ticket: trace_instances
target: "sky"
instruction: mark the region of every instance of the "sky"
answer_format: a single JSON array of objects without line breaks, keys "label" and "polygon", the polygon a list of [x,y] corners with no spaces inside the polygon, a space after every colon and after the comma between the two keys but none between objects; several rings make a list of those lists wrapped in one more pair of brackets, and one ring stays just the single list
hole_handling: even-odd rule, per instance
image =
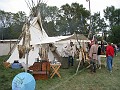
[{"label": "sky", "polygon": [[[25,1],[32,1],[30,0],[0,0],[0,10],[3,10],[7,12],[17,13],[19,11],[23,11],[28,15],[29,15],[29,11],[30,12],[28,7]],[[106,7],[115,6],[115,8],[120,8],[120,0],[90,0],[91,4],[90,3],[91,9],[92,14],[96,12],[99,12],[99,10],[102,15],[103,13],[103,9],[106,9]],[[88,11],[89,9],[89,3],[85,1],[87,0],[43,0],[41,1],[45,3],[49,6],[58,6],[56,7],[60,8],[60,6],[65,5],[67,2],[70,6],[72,4],[70,3],[78,2],[76,3],[83,4],[83,8],[84,6]],[[36,3],[37,3],[37,0],[32,0]]]}]

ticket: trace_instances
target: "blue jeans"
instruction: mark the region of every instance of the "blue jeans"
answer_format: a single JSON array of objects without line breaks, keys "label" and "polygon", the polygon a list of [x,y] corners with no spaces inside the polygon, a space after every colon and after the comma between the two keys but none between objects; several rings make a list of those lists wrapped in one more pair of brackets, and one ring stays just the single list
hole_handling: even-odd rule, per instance
[{"label": "blue jeans", "polygon": [[107,67],[109,71],[112,71],[113,57],[112,56],[108,56],[107,59]]},{"label": "blue jeans", "polygon": [[73,58],[74,57],[70,56],[68,58],[68,64],[70,67],[70,63],[72,67],[73,65]]}]

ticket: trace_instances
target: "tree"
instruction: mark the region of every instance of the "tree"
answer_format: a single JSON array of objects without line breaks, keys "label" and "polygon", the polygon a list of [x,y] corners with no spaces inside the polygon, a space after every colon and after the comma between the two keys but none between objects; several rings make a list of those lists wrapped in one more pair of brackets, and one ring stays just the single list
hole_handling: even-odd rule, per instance
[{"label": "tree", "polygon": [[118,26],[113,26],[111,29],[111,33],[108,38],[108,42],[109,41],[116,44],[120,43],[120,25],[116,25]]},{"label": "tree", "polygon": [[112,26],[116,25],[120,25],[120,9],[115,9],[115,7],[113,6],[109,7],[107,7],[104,11],[104,15],[105,19],[109,21],[109,25],[111,29],[112,27]]},{"label": "tree", "polygon": [[[76,31],[78,31],[82,33],[86,33],[85,34],[87,33],[87,29],[86,24],[87,26],[87,20],[90,14],[89,11],[84,8],[83,5],[79,5],[78,3],[72,3],[71,6],[69,4],[63,5],[61,7],[59,15],[60,17],[60,21],[59,22],[62,20],[62,22],[66,22],[67,23],[58,23],[59,25],[58,26],[63,28],[60,29],[64,29],[62,31],[66,34],[72,34]],[[63,31],[64,30],[66,31]]]},{"label": "tree", "polygon": [[13,14],[12,18],[13,20],[13,24],[18,24],[19,25],[24,22],[25,22],[26,16],[25,12],[20,11],[18,12]]},{"label": "tree", "polygon": [[[89,18],[90,12],[83,7],[83,5],[79,5],[78,3],[72,3],[71,5],[67,4],[62,6],[61,7],[60,9],[55,6],[47,6],[47,4],[41,3],[37,6],[39,11],[40,11],[41,15],[43,27],[48,34],[49,36],[54,35],[54,36],[59,35],[65,35],[72,34],[76,31],[81,32],[79,33],[87,34],[88,32],[87,26],[88,27],[87,21]],[[37,7],[32,8],[34,9]]]},{"label": "tree", "polygon": [[120,25],[120,9],[116,9],[114,13],[115,25]]},{"label": "tree", "polygon": [[24,21],[25,23],[25,16],[26,18],[25,14],[26,15],[24,12],[20,11],[17,13],[6,12],[1,10],[0,11],[0,20],[1,24],[0,22],[1,26],[0,25],[1,30],[0,39],[14,39],[18,38],[20,34],[22,32],[22,28]]},{"label": "tree", "polygon": [[[105,21],[103,17],[102,19],[100,16],[100,13],[96,12],[98,13],[93,13],[95,14],[91,16],[91,25],[92,31],[92,35],[95,35],[99,33],[100,32],[104,33],[103,34],[103,37],[106,37],[105,35],[106,35],[107,30],[106,29],[108,26]],[[105,39],[107,38],[104,38]]]},{"label": "tree", "polygon": [[[117,38],[119,34],[118,34],[120,30],[118,28],[120,25],[120,9],[117,9],[113,6],[109,7],[107,7],[104,11],[104,15],[105,19],[109,21],[109,33],[110,31],[109,35],[110,35],[108,40],[111,39],[110,41],[117,43],[116,41],[120,41],[118,40],[117,39]],[[115,29],[115,30],[114,31],[114,29]],[[117,30],[118,30],[118,31],[117,32]],[[116,35],[115,36],[115,34],[116,34]]]}]

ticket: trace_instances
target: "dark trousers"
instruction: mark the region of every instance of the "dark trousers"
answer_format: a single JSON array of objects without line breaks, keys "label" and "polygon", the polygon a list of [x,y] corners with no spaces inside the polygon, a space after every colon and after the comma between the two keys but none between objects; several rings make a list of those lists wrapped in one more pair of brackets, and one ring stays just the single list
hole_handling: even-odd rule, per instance
[{"label": "dark trousers", "polygon": [[90,65],[91,72],[96,72],[96,60],[92,59],[90,62],[91,66]]},{"label": "dark trousers", "polygon": [[68,56],[68,63],[69,67],[71,63],[71,66],[73,66],[73,57],[72,56]]}]

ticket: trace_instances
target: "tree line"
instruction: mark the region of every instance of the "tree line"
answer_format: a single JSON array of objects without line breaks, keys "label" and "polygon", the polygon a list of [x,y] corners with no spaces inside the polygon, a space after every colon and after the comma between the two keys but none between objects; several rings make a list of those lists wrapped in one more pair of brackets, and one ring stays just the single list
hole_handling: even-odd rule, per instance
[{"label": "tree line", "polygon": [[[74,33],[75,32],[82,34],[86,35],[87,37],[90,29],[90,24],[89,22],[91,18],[91,37],[90,37],[91,39],[93,34],[94,35],[99,39],[97,40],[105,39],[106,41],[110,41],[114,43],[120,43],[120,29],[120,9],[116,9],[114,6],[108,7],[107,8],[103,10],[104,16],[105,17],[101,17],[100,14],[100,12],[97,12],[92,15],[91,15],[90,11],[85,8],[82,4],[76,3],[72,3],[71,5],[67,4],[63,5],[59,8],[55,6],[47,6],[47,4],[43,3],[42,3],[38,6],[41,15],[42,23],[43,27],[49,36],[68,35],[70,35]],[[2,10],[0,10],[0,39],[17,39],[20,35],[22,31],[22,27],[24,23],[27,16],[26,16],[25,12],[21,11],[20,11],[17,13],[6,12]],[[102,38],[96,34],[100,33],[98,32],[102,32]]]}]

